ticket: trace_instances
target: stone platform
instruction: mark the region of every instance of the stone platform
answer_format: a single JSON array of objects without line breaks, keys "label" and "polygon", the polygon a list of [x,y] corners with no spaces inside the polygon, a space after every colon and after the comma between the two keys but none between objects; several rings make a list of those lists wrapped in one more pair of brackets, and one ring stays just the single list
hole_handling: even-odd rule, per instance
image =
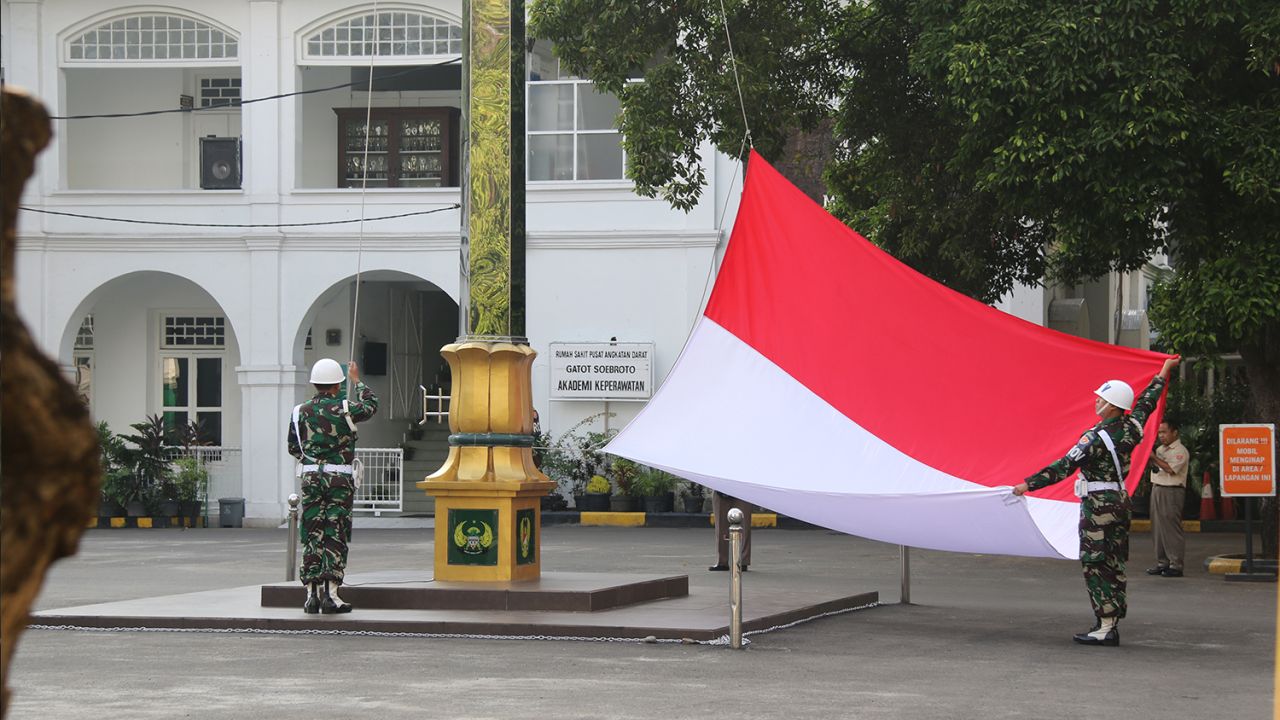
[{"label": "stone platform", "polygon": [[[342,595],[356,607],[352,614],[308,615],[301,612],[302,590],[297,584],[258,585],[40,611],[30,621],[37,625],[122,629],[162,629],[232,631],[323,631],[466,635],[493,637],[637,638],[715,640],[728,634],[728,591],[699,588],[690,590],[687,576],[635,575],[616,573],[544,573],[541,580],[529,583],[435,583],[422,571],[390,571],[348,576]],[[743,603],[744,631],[763,630],[829,613],[870,606],[878,602],[878,592],[847,594],[834,590],[799,591],[791,586],[749,582],[754,573],[748,573]]]},{"label": "stone platform", "polygon": [[[540,580],[524,582],[457,582],[435,581],[425,572],[388,571],[347,576],[341,591],[343,599],[361,609],[424,610],[548,611],[591,612],[651,601],[687,596],[689,591],[688,575],[650,577],[616,573],[544,573]],[[297,582],[262,585],[261,604],[265,607],[300,608],[305,600],[305,590]]]}]

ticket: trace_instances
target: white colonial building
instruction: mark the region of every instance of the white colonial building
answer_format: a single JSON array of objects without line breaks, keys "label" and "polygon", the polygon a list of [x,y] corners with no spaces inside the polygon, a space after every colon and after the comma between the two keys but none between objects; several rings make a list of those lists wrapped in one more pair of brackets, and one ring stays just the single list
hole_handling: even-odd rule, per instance
[{"label": "white colonial building", "polygon": [[[288,412],[309,394],[305,370],[319,357],[366,360],[366,379],[382,398],[382,410],[361,434],[361,446],[399,452],[410,425],[424,414],[420,386],[436,387],[443,379],[438,349],[458,336],[459,246],[458,173],[459,73],[461,45],[461,0],[361,3],[332,0],[177,0],[163,4],[127,4],[116,0],[3,0],[0,7],[3,82],[29,89],[61,120],[22,201],[17,269],[20,310],[44,349],[77,379],[94,415],[118,432],[152,414],[177,422],[201,421],[219,454],[211,497],[245,497],[247,523],[277,524],[297,481],[283,442]],[[702,304],[718,251],[727,236],[741,186],[735,161],[707,149],[702,156],[710,188],[688,214],[632,193],[614,120],[618,102],[561,71],[547,43],[539,43],[529,61],[528,148],[527,334],[540,356],[533,368],[534,393],[544,429],[557,433],[606,408],[599,402],[551,400],[547,350],[550,342],[641,342],[653,345],[653,374],[658,381],[669,371]],[[1028,290],[1006,304],[1011,313],[1110,341],[1113,308],[1145,308],[1144,274],[1116,290],[1115,279],[1079,289]],[[395,511],[429,511],[429,501],[411,486],[439,457],[400,467],[398,456],[377,466],[393,490],[365,505]],[[609,405],[612,428],[633,418],[640,404],[620,402]],[[1131,345],[1146,343],[1136,314]],[[395,215],[400,218],[342,224],[315,224]],[[366,107],[370,105],[369,154],[365,155]]]},{"label": "white colonial building", "polygon": [[[382,398],[382,411],[361,435],[362,448],[398,448],[423,407],[419,385],[434,386],[442,379],[438,349],[458,336],[459,214],[454,210],[358,224],[291,225],[414,213],[458,204],[458,110],[461,98],[457,67],[438,64],[461,57],[460,1],[353,3],[330,0],[192,0],[160,5],[101,0],[3,0],[3,80],[38,95],[55,116],[104,115],[193,107],[198,110],[129,117],[55,120],[55,136],[23,198],[20,220],[18,268],[20,310],[43,347],[78,378],[96,416],[118,432],[154,413],[178,422],[201,419],[215,445],[227,449],[210,495],[244,497],[249,522],[278,523],[296,480],[283,442],[288,411],[307,396],[306,369],[318,357],[372,359],[365,376]],[[563,73],[544,42],[529,61],[527,333],[541,356],[534,367],[535,399],[544,427],[558,432],[603,409],[600,402],[549,402],[546,350],[550,342],[653,342],[655,376],[666,375],[700,306],[728,203],[736,203],[734,162],[708,150],[704,155],[711,192],[688,214],[634,195],[623,177],[625,159],[614,124],[616,100]],[[372,105],[368,190],[360,189],[366,105]],[[429,508],[410,484],[422,476],[405,469],[405,510]],[[636,403],[611,403],[614,428],[635,414]],[[191,223],[186,226],[137,224],[53,214]],[[354,316],[356,274],[361,276],[358,316]],[[376,71],[371,100],[367,91],[370,64]]]}]

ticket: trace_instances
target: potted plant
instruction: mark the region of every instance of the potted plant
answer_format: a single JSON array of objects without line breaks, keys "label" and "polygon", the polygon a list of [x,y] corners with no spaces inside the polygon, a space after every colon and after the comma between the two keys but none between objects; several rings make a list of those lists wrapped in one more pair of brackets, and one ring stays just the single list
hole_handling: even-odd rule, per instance
[{"label": "potted plant", "polygon": [[624,458],[615,458],[610,466],[616,490],[610,501],[611,510],[618,512],[636,512],[642,510],[642,501],[634,493],[634,486],[640,467],[637,463]]},{"label": "potted plant", "polygon": [[417,421],[413,421],[408,424],[408,428],[406,432],[406,441],[417,441],[422,439],[424,435],[424,429]]},{"label": "potted plant", "polygon": [[[540,469],[559,484],[560,493],[575,498],[575,505],[581,510],[586,486],[592,477],[602,473],[608,465],[607,456],[599,450],[613,433],[591,432],[581,435],[577,434],[578,430],[604,414],[600,413],[586,418],[568,430],[540,454]],[[604,510],[609,506],[606,498]]]},{"label": "potted plant", "polygon": [[98,517],[119,517],[125,514],[124,505],[128,500],[129,489],[131,482],[127,458],[127,447],[123,439],[111,432],[107,423],[103,421],[98,423],[97,428],[101,453],[101,465],[103,473]]},{"label": "potted plant", "polygon": [[578,505],[579,511],[596,512],[609,510],[610,484],[608,480],[600,475],[593,475],[586,485],[584,493]]},{"label": "potted plant", "polygon": [[165,485],[171,485],[171,469],[167,457],[166,447],[168,435],[164,421],[159,415],[147,416],[145,422],[132,424],[135,434],[120,436],[125,440],[133,444],[126,453],[131,471],[130,477],[132,481],[127,494],[126,511],[130,517],[141,517],[159,511],[159,503],[170,493],[165,491]]},{"label": "potted plant", "polygon": [[672,512],[674,508],[674,495],[673,491],[677,480],[675,476],[658,469],[646,467],[639,472],[634,484],[639,490],[644,499],[644,509],[646,513],[653,513]]},{"label": "potted plant", "polygon": [[682,495],[684,508],[685,513],[702,513],[704,508],[705,500],[704,488],[700,484],[692,482],[687,482]]},{"label": "potted plant", "polygon": [[174,484],[178,490],[179,514],[185,519],[188,526],[195,527],[201,514],[202,500],[206,495],[209,481],[209,473],[206,467],[193,457],[184,457],[175,462]]}]

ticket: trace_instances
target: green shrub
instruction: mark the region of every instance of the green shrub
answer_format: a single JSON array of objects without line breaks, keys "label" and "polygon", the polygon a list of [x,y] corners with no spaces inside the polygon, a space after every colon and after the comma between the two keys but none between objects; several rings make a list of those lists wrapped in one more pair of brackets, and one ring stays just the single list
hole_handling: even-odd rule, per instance
[{"label": "green shrub", "polygon": [[586,493],[593,494],[602,494],[609,493],[611,489],[609,481],[601,475],[595,475],[587,483],[585,489]]}]

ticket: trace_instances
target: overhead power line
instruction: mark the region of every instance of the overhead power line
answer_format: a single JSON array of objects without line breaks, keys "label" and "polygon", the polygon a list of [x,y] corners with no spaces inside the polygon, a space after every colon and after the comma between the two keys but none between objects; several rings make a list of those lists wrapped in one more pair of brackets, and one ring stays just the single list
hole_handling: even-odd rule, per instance
[{"label": "overhead power line", "polygon": [[[69,120],[125,118],[181,113],[188,113],[212,110],[224,110],[230,107],[235,107],[291,97],[325,92],[352,87],[362,84],[361,80],[326,87],[280,94],[237,101],[229,104],[222,104],[199,107],[154,110],[126,113],[85,114],[79,115],[50,115],[51,120]],[[417,72],[422,69],[459,63],[461,58],[429,64],[419,65],[379,78],[379,80],[386,80]],[[369,86],[371,92],[372,85],[370,81]]]},{"label": "overhead power line", "polygon": [[243,228],[275,228],[306,227],[369,222],[425,215],[461,208],[457,203],[434,209],[367,218],[362,217],[350,219],[291,223],[270,223],[248,224],[218,223],[202,223],[146,220],[109,217],[40,209],[21,206],[20,210],[36,213],[85,219],[133,224],[190,227]]}]

